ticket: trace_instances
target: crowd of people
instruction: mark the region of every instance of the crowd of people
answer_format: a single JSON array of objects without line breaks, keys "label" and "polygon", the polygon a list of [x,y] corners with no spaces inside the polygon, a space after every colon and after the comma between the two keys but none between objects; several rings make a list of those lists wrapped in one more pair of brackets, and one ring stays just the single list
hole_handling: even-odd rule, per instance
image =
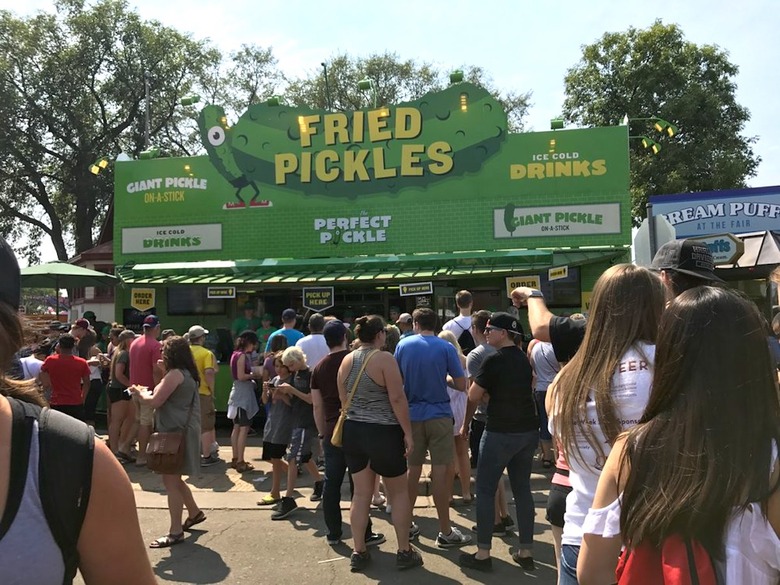
[{"label": "crowd of people", "polygon": [[[649,269],[627,264],[613,265],[596,280],[588,315],[553,316],[539,290],[522,287],[512,291],[512,307],[506,312],[475,311],[469,291],[456,294],[457,315],[441,327],[432,309],[417,308],[410,314],[362,315],[351,323],[314,313],[308,320],[308,336],[297,329],[294,309],[282,312],[282,328],[272,331],[268,314],[257,320],[250,309],[234,323],[235,349],[229,362],[233,381],[227,412],[233,424],[230,467],[243,474],[255,468],[244,456],[251,422],[263,419],[263,459],[272,465],[270,491],[257,504],[275,507],[270,519],[277,522],[295,515],[297,476],[304,467],[315,482],[311,500],[320,502],[330,546],[345,538],[340,496],[345,477],[350,482],[351,571],[360,572],[371,562],[370,548],[387,541],[371,524],[371,506],[383,505],[393,521],[399,570],[423,565],[422,553],[412,543],[422,532],[413,516],[423,465],[429,463],[431,490],[438,521],[435,545],[443,549],[477,546],[457,557],[464,571],[492,571],[492,540],[516,526],[518,541],[511,558],[525,571],[534,571],[534,503],[530,486],[534,460],[552,475],[546,514],[554,536],[560,584],[661,583],[663,567],[683,559],[677,568],[699,583],[777,585],[780,574],[780,408],[775,333],[753,303],[719,281],[707,247],[686,239],[662,246]],[[129,532],[131,561],[142,565],[137,583],[145,583],[148,560],[139,559],[137,518],[128,518],[121,495],[128,487],[118,464],[143,464],[150,433],[183,431],[184,459],[176,473],[163,475],[171,517],[169,532],[151,543],[152,548],[183,543],[186,529],[207,520],[183,478],[220,461],[214,427],[215,357],[203,344],[208,331],[196,324],[182,337],[172,334],[161,343],[161,322],[153,315],[146,318],[141,336],[117,328],[104,351],[82,340],[92,334],[88,320],[39,344],[29,356],[16,360],[19,383],[4,375],[0,400],[0,436],[10,436],[11,409],[18,400],[45,404],[76,419],[94,421],[95,372],[108,371],[109,451],[96,440],[94,461],[118,486],[120,519]],[[15,306],[18,283],[0,289],[3,367],[11,364],[21,344]],[[476,504],[475,537],[453,523],[451,508]],[[82,573],[96,575],[105,568],[78,541]],[[94,489],[83,522],[87,535],[104,505]],[[10,479],[2,464],[10,441],[0,442],[0,495]],[[528,344],[517,315],[527,309],[532,341]],[[516,518],[511,517],[503,477],[506,472],[514,501]],[[12,537],[0,537],[0,552],[23,545]],[[0,260],[10,267],[13,256],[2,241]],[[457,477],[461,497],[452,494]]]}]

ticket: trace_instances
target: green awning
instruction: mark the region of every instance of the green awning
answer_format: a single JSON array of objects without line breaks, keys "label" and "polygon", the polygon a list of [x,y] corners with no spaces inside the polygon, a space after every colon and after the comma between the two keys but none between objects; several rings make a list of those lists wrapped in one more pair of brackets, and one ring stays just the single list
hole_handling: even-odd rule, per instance
[{"label": "green awning", "polygon": [[287,285],[339,283],[386,283],[419,279],[434,279],[481,276],[533,272],[559,265],[558,260],[565,264],[574,265],[623,256],[625,250],[613,248],[599,251],[521,250],[335,258],[281,259],[153,263],[120,266],[116,268],[117,275],[124,283],[136,285],[164,285],[175,284],[198,285]]}]

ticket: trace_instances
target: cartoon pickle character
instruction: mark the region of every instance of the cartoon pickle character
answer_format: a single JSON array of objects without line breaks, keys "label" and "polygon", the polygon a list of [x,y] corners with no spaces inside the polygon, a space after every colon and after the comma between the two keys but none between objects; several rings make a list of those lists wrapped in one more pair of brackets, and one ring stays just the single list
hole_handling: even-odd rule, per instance
[{"label": "cartoon pickle character", "polygon": [[505,227],[511,236],[517,228],[519,224],[519,220],[515,216],[515,206],[510,203],[505,206],[504,211],[504,221]]},{"label": "cartoon pickle character", "polygon": [[[232,129],[228,126],[226,116],[223,108],[215,105],[208,105],[199,113],[198,124],[202,141],[206,149],[211,162],[223,177],[236,189],[235,196],[238,201],[224,204],[223,210],[246,208],[267,207],[273,205],[270,201],[264,200],[257,201],[260,191],[255,182],[248,179],[237,165],[231,148],[232,138]],[[255,193],[248,205],[240,195],[243,189],[250,186]]]}]

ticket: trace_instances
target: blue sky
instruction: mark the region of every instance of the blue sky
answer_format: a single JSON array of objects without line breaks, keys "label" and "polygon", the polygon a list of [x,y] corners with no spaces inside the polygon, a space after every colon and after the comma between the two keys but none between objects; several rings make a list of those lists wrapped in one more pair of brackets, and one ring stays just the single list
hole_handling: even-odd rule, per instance
[{"label": "blue sky", "polygon": [[[155,19],[200,38],[208,37],[225,52],[247,43],[271,46],[282,70],[291,77],[320,69],[320,62],[341,51],[360,56],[390,50],[401,57],[430,61],[448,70],[463,64],[481,65],[492,77],[495,84],[504,90],[532,91],[532,106],[527,120],[527,129],[548,130],[550,119],[561,112],[565,71],[579,61],[582,46],[596,41],[604,32],[647,27],[657,18],[680,25],[689,41],[699,44],[715,44],[728,51],[731,61],[739,66],[737,100],[752,113],[745,134],[759,137],[754,150],[762,157],[757,176],[749,181],[750,186],[780,185],[780,114],[776,105],[780,91],[780,46],[777,25],[780,21],[780,3],[775,0],[746,0],[739,4],[722,0],[658,0],[654,2],[631,0],[560,1],[490,0],[445,0],[378,2],[295,0],[234,0],[228,3],[203,0],[135,0],[130,2],[145,19]],[[25,0],[23,9],[17,0],[0,0],[0,8],[26,14],[40,9],[51,10],[50,0]],[[635,116],[654,112],[631,112]]]}]

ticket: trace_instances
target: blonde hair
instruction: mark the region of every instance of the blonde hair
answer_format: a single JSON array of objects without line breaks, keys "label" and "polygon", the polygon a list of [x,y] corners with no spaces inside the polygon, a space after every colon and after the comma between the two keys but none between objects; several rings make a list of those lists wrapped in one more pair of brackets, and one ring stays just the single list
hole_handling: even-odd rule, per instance
[{"label": "blonde hair", "polygon": [[462,355],[463,353],[462,349],[458,342],[457,338],[453,332],[448,330],[442,330],[438,335],[438,337],[446,341],[455,347],[459,355]]},{"label": "blonde hair", "polygon": [[301,349],[295,346],[293,346],[285,349],[282,354],[281,360],[283,364],[289,368],[291,365],[298,364],[308,367],[305,355]]}]

